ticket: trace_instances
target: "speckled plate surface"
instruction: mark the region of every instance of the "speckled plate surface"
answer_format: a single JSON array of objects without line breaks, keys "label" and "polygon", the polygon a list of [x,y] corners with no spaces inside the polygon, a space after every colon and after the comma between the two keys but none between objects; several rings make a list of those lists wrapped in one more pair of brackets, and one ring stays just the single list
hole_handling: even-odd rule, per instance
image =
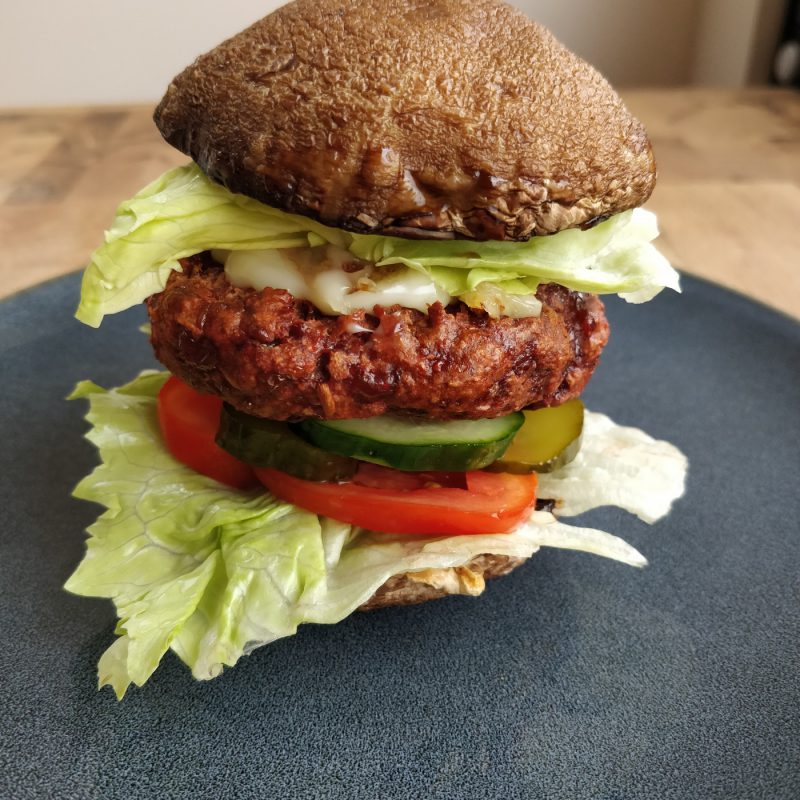
[{"label": "speckled plate surface", "polygon": [[691,458],[689,491],[668,519],[651,528],[615,509],[585,514],[584,521],[616,531],[647,555],[651,566],[641,571],[586,555],[546,550],[477,599],[459,598],[354,616],[335,627],[307,626],[297,636],[261,649],[213,682],[199,683],[170,655],[148,684],[118,704],[110,690],[96,691],[95,664],[114,636],[111,604],[69,596],[60,587],[82,556],[83,532],[99,509],[70,497],[70,490],[97,460],[91,446],[83,440],[85,404],[62,400],[79,378],[116,385],[152,363],[146,338],[137,331],[144,310],[119,314],[95,332],[72,320],[79,280],[71,275],[0,303],[2,519],[0,569],[0,796],[7,798],[504,798],[798,798],[800,793],[800,330],[796,323],[709,284],[686,279],[683,297],[666,292],[645,307],[609,302],[613,340],[586,396],[592,407],[678,444]]}]

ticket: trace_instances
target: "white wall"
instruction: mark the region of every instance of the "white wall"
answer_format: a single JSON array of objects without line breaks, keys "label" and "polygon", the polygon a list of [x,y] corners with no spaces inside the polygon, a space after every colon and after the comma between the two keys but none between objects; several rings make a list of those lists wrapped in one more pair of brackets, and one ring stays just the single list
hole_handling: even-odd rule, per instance
[{"label": "white wall", "polygon": [[704,85],[736,87],[749,83],[765,81],[769,75],[775,44],[779,36],[786,12],[786,0],[704,0],[698,20],[696,51],[691,75],[693,82]]},{"label": "white wall", "polygon": [[151,101],[159,98],[173,76],[200,54],[282,4],[281,0],[0,0],[3,6],[14,7],[10,12],[3,10],[0,36],[0,106],[57,105]]},{"label": "white wall", "polygon": [[[282,0],[1,0],[0,39],[0,106],[58,105],[127,102],[153,102],[159,98],[172,76],[198,55],[280,5]],[[515,0],[517,5],[552,29],[563,42],[598,67],[618,86],[672,85],[689,83],[695,58],[694,49],[703,8],[709,4],[736,10],[740,3],[752,5],[766,0],[547,0]],[[713,42],[709,45],[730,56],[730,49]],[[729,22],[743,17],[732,12]]]},{"label": "white wall", "polygon": [[525,10],[530,16],[548,26],[571,49],[596,66],[617,86],[648,86],[686,84],[689,80],[692,63],[696,25],[704,0],[517,0],[514,4]]}]

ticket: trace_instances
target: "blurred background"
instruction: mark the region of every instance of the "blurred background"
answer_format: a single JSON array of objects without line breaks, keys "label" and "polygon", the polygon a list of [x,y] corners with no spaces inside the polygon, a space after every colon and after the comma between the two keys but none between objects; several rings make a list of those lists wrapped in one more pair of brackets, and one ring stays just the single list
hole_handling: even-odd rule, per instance
[{"label": "blurred background", "polygon": [[[662,233],[658,245],[677,267],[728,286],[800,318],[800,271],[795,268],[800,250],[800,34],[800,0],[514,0],[520,8],[549,27],[567,46],[600,69],[620,91],[628,107],[647,127],[658,160],[658,188],[647,205],[657,213]],[[280,0],[73,0],[69,2],[0,0],[0,199],[0,236],[6,257],[0,265],[0,297],[78,268],[97,245],[119,202],[186,157],[164,143],[152,121],[152,109],[173,76],[199,55],[281,5]]]},{"label": "blurred background", "polygon": [[[273,0],[195,0],[138,0],[128,3],[105,0],[74,0],[62,3],[40,0],[12,4],[6,0],[0,37],[0,107],[105,103],[150,102],[158,99],[173,75],[198,55],[283,3]],[[516,0],[515,4],[551,29],[566,45],[599,68],[617,87],[712,86],[740,87],[771,82],[797,83],[800,76],[800,13],[797,0]]]}]

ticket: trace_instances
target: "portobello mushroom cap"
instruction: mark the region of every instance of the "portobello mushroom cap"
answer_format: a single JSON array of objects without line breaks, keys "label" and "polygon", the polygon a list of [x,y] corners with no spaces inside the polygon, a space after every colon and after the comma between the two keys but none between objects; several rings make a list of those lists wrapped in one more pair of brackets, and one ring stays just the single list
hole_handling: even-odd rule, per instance
[{"label": "portobello mushroom cap", "polygon": [[518,241],[590,223],[646,202],[655,184],[655,165],[647,134],[603,77],[520,11],[496,0],[299,0],[284,6],[201,57],[174,79],[154,114],[165,140],[192,157],[213,180],[269,205],[351,231],[418,238]]}]

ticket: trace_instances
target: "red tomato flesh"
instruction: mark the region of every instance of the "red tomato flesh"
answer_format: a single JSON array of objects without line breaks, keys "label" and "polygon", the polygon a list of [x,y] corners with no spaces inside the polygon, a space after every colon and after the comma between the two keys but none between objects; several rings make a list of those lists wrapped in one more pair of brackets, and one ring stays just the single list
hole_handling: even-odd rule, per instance
[{"label": "red tomato flesh", "polygon": [[198,472],[237,489],[249,489],[261,483],[274,495],[301,508],[361,527],[391,533],[414,535],[457,535],[507,532],[521,522],[535,503],[537,482],[535,474],[519,475],[480,472],[454,473],[436,472],[410,473],[366,463],[361,464],[351,483],[333,483],[302,480],[273,469],[254,468],[238,460],[215,443],[222,403],[220,398],[200,394],[174,376],[169,378],[160,391],[157,405],[159,422],[167,448],[176,459]]},{"label": "red tomato flesh", "polygon": [[464,472],[465,489],[446,486],[452,473],[443,473],[444,481],[435,480],[436,473],[428,473],[420,488],[412,488],[406,472],[388,478],[382,489],[373,470],[367,469],[368,486],[356,481],[348,483],[327,483],[302,480],[273,469],[255,468],[256,477],[277,497],[307,510],[364,528],[395,534],[456,535],[507,532],[521,522],[535,502],[537,481],[535,474],[519,475],[500,473]]},{"label": "red tomato flesh", "polygon": [[219,424],[222,402],[218,397],[200,394],[172,375],[159,392],[157,407],[160,427],[169,452],[179,461],[199,473],[237,489],[247,489],[255,487],[258,483],[251,467],[235,458],[217,445],[215,439]]}]

